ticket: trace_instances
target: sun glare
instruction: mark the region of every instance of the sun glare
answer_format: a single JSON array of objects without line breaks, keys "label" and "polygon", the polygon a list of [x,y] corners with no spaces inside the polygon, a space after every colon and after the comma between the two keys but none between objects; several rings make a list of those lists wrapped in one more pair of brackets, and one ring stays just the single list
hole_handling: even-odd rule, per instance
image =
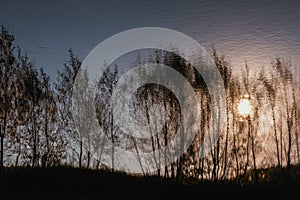
[{"label": "sun glare", "polygon": [[251,109],[252,111],[250,101],[247,99],[243,99],[241,100],[240,101],[240,102],[238,106],[238,110],[240,114],[246,116],[246,115],[250,115],[251,113]]}]

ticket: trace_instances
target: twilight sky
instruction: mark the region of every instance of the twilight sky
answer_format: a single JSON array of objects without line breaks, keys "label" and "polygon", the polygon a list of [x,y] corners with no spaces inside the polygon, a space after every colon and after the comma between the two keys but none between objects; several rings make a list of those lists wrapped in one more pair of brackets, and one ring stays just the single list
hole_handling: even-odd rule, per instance
[{"label": "twilight sky", "polygon": [[113,35],[128,29],[150,26],[170,28],[186,34],[198,41],[207,51],[211,51],[211,47],[213,43],[219,52],[224,54],[237,69],[243,65],[246,59],[251,67],[267,66],[274,57],[291,58],[297,69],[300,67],[300,1],[226,1],[222,0],[214,1],[168,1],[164,0],[140,1],[136,0],[130,1],[113,0],[105,1],[88,0],[40,1],[31,0],[23,1],[12,0],[8,1],[1,0],[0,5],[0,22],[9,28],[16,36],[16,44],[20,46],[39,67],[43,67],[54,80],[57,72],[68,59],[67,49],[72,48],[82,61],[92,49],[102,41]]}]

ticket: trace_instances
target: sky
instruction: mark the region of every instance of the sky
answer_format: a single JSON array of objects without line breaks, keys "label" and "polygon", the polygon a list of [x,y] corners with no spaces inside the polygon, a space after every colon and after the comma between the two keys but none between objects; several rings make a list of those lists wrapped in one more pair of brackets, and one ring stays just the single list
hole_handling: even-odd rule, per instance
[{"label": "sky", "polygon": [[251,69],[258,69],[263,66],[268,67],[271,60],[277,57],[281,57],[292,60],[296,69],[300,64],[300,1],[226,1],[222,0],[212,1],[170,1],[162,0],[142,1],[134,0],[130,1],[112,0],[106,1],[86,0],[38,1],[34,0],[20,1],[13,0],[7,1],[0,0],[0,23],[6,26],[16,37],[16,45],[20,46],[23,50],[38,67],[43,67],[55,81],[57,72],[68,59],[68,49],[72,48],[82,61],[92,49],[101,42],[109,37],[126,30],[141,27],[163,27],[179,31],[191,37],[200,43],[207,51],[211,51],[212,45],[234,65],[236,70],[243,66],[246,59]]}]

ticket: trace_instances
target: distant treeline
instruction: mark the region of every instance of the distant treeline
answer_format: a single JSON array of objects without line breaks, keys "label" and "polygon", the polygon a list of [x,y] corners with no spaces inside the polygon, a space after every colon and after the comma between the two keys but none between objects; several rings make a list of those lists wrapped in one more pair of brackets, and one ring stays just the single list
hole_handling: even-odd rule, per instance
[{"label": "distant treeline", "polygon": [[[226,126],[214,146],[205,157],[201,157],[199,153],[209,129],[213,128],[210,124],[211,104],[207,88],[200,74],[182,58],[175,53],[156,51],[153,57],[147,62],[162,63],[180,72],[190,82],[194,89],[200,106],[201,120],[197,122],[198,132],[191,145],[178,160],[158,170],[155,174],[159,176],[175,178],[190,177],[203,180],[219,180],[248,177],[247,182],[266,177],[260,169],[275,166],[282,167],[300,163],[299,139],[300,133],[300,125],[299,84],[297,75],[293,70],[292,62],[278,57],[271,62],[269,68],[253,69],[246,64],[239,72],[235,72],[227,60],[213,49],[211,57],[218,68],[223,79],[226,93],[226,117],[225,121]],[[2,25],[0,35],[0,148],[0,168],[22,166],[40,167],[67,166],[98,169],[105,168],[101,163],[103,153],[97,137],[99,133],[87,137],[75,128],[73,116],[89,112],[84,110],[72,111],[72,90],[77,75],[81,73],[83,82],[88,83],[89,77],[84,71],[80,70],[81,62],[71,49],[69,52],[69,60],[57,74],[57,80],[51,80],[42,68],[38,69],[22,51],[20,47],[14,45],[15,37]],[[160,132],[147,140],[138,140],[124,135],[120,129],[114,125],[112,107],[109,100],[121,73],[117,65],[108,68],[97,83],[97,90],[102,92],[96,95],[95,102],[99,125],[103,128],[103,133],[112,141],[111,157],[112,167],[114,162],[114,148],[120,146],[138,153],[146,145],[151,148],[146,151],[154,151],[169,143],[178,129],[180,118],[180,105],[173,93],[159,85],[152,84],[142,87],[136,94],[136,103],[132,112],[136,116],[143,115],[146,120],[140,123],[151,123],[147,117],[150,105],[159,104],[169,113],[166,124]],[[237,110],[237,104],[244,95],[248,95],[253,109],[251,119],[242,119]],[[159,155],[154,155],[156,164],[160,166],[165,162]],[[86,88],[82,88],[82,96],[86,95]],[[147,169],[143,169],[144,176],[148,174]],[[219,126],[217,121],[213,126]],[[135,111],[140,108],[140,112]]]}]

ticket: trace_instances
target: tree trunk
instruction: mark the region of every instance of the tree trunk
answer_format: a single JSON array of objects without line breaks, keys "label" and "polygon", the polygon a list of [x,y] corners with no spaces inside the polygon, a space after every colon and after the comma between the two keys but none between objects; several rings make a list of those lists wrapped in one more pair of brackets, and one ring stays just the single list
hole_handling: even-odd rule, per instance
[{"label": "tree trunk", "polygon": [[[167,139],[168,133],[168,129],[167,124],[166,113],[167,107],[165,99],[163,102],[164,102],[165,116],[164,132],[164,146],[166,147],[168,143],[168,137]],[[167,178],[169,177],[168,167],[167,160],[167,148],[165,148],[164,155],[165,168],[164,171],[164,177]]]},{"label": "tree trunk", "polygon": [[[184,132],[184,128],[181,124],[180,129],[180,148],[179,155],[181,155],[177,162],[177,168],[176,179],[180,181],[182,177],[182,168],[184,156],[184,143],[185,139]],[[181,116],[181,120],[183,120],[182,118]]]},{"label": "tree trunk", "polygon": [[281,166],[283,162],[283,147],[284,149],[283,144],[283,130],[282,119],[282,115],[279,122],[280,127],[279,131],[280,129],[280,154]]},{"label": "tree trunk", "polygon": [[1,146],[0,161],[0,171],[2,171],[4,166],[3,163],[3,152],[4,154],[3,149],[3,142],[4,138],[2,134],[0,137],[1,142]]},{"label": "tree trunk", "polygon": [[300,160],[299,151],[298,138],[298,134],[297,129],[299,121],[297,121],[297,107],[295,94],[296,92],[294,86],[292,90],[293,106],[292,119],[290,120],[295,120],[294,123],[295,127],[295,131],[296,149],[297,161],[299,164]]},{"label": "tree trunk", "polygon": [[289,106],[287,96],[286,88],[284,88],[285,90],[286,112],[287,117],[287,121],[288,137],[288,141],[287,158],[287,168],[290,168],[291,164],[291,141],[292,143],[291,138],[292,140],[291,129],[292,128],[290,113]]},{"label": "tree trunk", "polygon": [[291,166],[291,136],[292,138],[291,133],[291,123],[292,122],[288,121],[288,144],[287,159],[287,167],[290,168]]},{"label": "tree trunk", "polygon": [[[161,157],[160,152],[158,155],[158,167],[157,174],[159,178],[160,176],[160,174],[161,170],[160,172],[161,162]],[[157,136],[156,136],[158,148],[158,150],[160,149],[159,137]],[[161,151],[159,151],[157,151],[159,152]]]},{"label": "tree trunk", "polygon": [[21,152],[21,141],[18,141],[18,153],[16,157],[15,166],[16,167],[18,165],[19,159]]},{"label": "tree trunk", "polygon": [[[235,118],[233,118],[232,123],[232,132],[233,142],[234,156],[233,154],[236,164],[236,177],[239,177],[239,165],[238,152],[236,143],[237,137],[236,139],[235,125],[236,121],[235,123]],[[233,106],[232,109],[233,111]]]},{"label": "tree trunk", "polygon": [[82,138],[80,141],[80,146],[79,159],[79,167],[81,170],[82,166],[82,155],[83,147]]},{"label": "tree trunk", "polygon": [[113,128],[114,124],[113,119],[113,113],[112,115],[113,111],[113,107],[112,109],[111,112],[111,116],[110,131],[111,135],[112,147],[112,152],[111,156],[112,162],[111,168],[112,166],[112,172],[114,172],[114,147],[115,143],[114,136],[114,126]]},{"label": "tree trunk", "polygon": [[32,167],[35,167],[36,163],[37,155],[37,134],[35,129],[35,125],[33,125],[33,131],[32,129],[33,133],[33,143],[32,158]]},{"label": "tree trunk", "polygon": [[50,156],[49,157],[50,153],[50,148],[48,128],[48,109],[46,105],[46,109],[45,124],[45,129],[46,145],[46,151],[44,165],[47,166],[48,164],[48,160]]},{"label": "tree trunk", "polygon": [[142,161],[140,157],[137,145],[136,140],[137,139],[133,138],[132,137],[133,141],[137,155],[137,158],[141,168],[143,175],[144,177],[146,175],[144,169],[144,165],[143,167]]},{"label": "tree trunk", "polygon": [[257,178],[256,162],[255,146],[254,138],[252,128],[251,119],[248,120],[248,125],[249,131],[251,135],[251,139],[252,153],[253,162],[254,178],[254,182],[256,182]]},{"label": "tree trunk", "polygon": [[229,113],[228,104],[227,102],[226,109],[226,123],[227,121],[226,128],[225,144],[224,151],[224,163],[223,172],[222,179],[224,178],[226,174],[227,164],[227,151],[228,143],[229,127]]},{"label": "tree trunk", "polygon": [[171,163],[171,178],[174,179],[175,177],[175,172],[174,163]]},{"label": "tree trunk", "polygon": [[96,170],[98,170],[100,165],[100,160],[97,160],[96,163]]},{"label": "tree trunk", "polygon": [[274,103],[272,106],[272,114],[273,126],[275,141],[276,145],[277,157],[278,167],[281,167],[280,154],[279,149],[279,145],[277,133],[276,121],[274,107]]},{"label": "tree trunk", "polygon": [[246,175],[249,161],[249,142],[251,139],[249,126],[248,128],[247,140],[246,149],[246,161],[244,169],[244,175]]},{"label": "tree trunk", "polygon": [[88,151],[87,154],[87,168],[91,167],[90,166],[90,151]]}]

